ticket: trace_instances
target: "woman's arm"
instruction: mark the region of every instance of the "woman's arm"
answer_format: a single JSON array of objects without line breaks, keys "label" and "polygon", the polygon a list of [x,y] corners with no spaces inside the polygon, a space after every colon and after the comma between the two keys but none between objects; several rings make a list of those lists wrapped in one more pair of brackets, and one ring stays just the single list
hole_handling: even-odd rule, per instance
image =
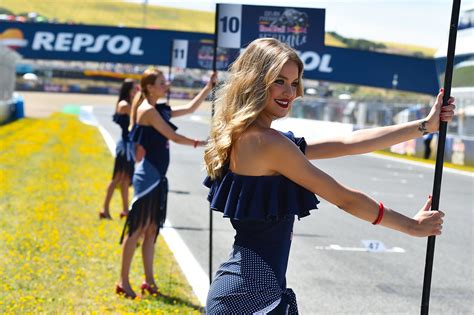
[{"label": "woman's arm", "polygon": [[211,77],[209,81],[201,91],[194,98],[191,102],[186,105],[173,107],[171,113],[171,117],[176,117],[192,113],[200,106],[207,96],[212,89],[217,79],[217,74],[218,73],[214,72]]},{"label": "woman's arm", "polygon": [[144,147],[141,145],[137,143],[136,143],[134,147],[135,147],[135,161],[136,163],[141,162],[141,161],[144,157],[146,153]]},{"label": "woman's arm", "polygon": [[[292,142],[280,135],[279,141],[271,141],[270,145],[265,145],[263,157],[270,170],[279,173],[316,194],[322,198],[360,219],[370,222],[374,222],[378,216],[379,212],[379,203],[364,193],[345,186],[338,182],[330,176],[312,165],[297,147]],[[419,236],[440,235],[443,221],[442,218],[445,215],[439,211],[428,211],[430,204],[430,200],[412,219],[387,207],[385,209],[383,217],[380,224],[389,228],[414,236]]]},{"label": "woman's arm", "polygon": [[168,139],[174,142],[179,144],[188,145],[196,147],[199,146],[203,146],[207,144],[207,141],[203,140],[192,139],[184,136],[177,133],[171,127],[161,116],[154,108],[150,107],[150,109],[146,110],[142,115],[141,120],[150,125]]},{"label": "woman's arm", "polygon": [[386,148],[398,143],[422,136],[425,133],[432,133],[438,131],[440,120],[448,122],[452,120],[455,106],[453,97],[450,98],[447,106],[442,107],[443,91],[438,94],[436,101],[427,117],[424,119],[396,125],[359,130],[344,138],[319,141],[308,145],[306,155],[308,159],[316,159],[329,158],[347,155],[362,154]]}]

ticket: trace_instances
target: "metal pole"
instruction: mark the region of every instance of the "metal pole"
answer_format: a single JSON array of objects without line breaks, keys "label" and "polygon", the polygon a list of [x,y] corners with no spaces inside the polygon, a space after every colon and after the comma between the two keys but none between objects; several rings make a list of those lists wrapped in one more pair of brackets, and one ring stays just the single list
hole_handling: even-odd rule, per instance
[{"label": "metal pole", "polygon": [[171,40],[170,46],[169,57],[169,62],[168,75],[169,87],[167,93],[167,105],[170,106],[170,102],[171,84],[172,67],[174,44],[174,40]]},{"label": "metal pole", "polygon": [[[219,4],[216,4],[215,24],[214,41],[213,67],[212,65],[213,73],[217,71],[216,61],[217,57],[217,52],[218,42],[217,44],[218,36],[218,26],[219,8]],[[215,88],[213,88],[212,93],[212,110],[211,114],[213,118],[215,111],[215,100],[214,102],[215,94]]]},{"label": "metal pole", "polygon": [[[461,0],[454,0],[453,2],[450,27],[445,75],[444,82],[444,87],[443,106],[446,106],[450,97],[456,41],[457,30]],[[440,122],[438,147],[437,152],[434,181],[432,195],[432,204],[431,209],[439,210],[439,205],[441,185],[443,167],[445,143],[446,138],[447,124],[446,122]],[[436,236],[433,236],[428,237],[425,267],[421,309],[421,315],[427,315],[429,312],[429,305],[431,281]]]},{"label": "metal pole", "polygon": [[[210,283],[212,283],[212,274],[213,270],[212,266],[213,246],[213,212],[210,208],[209,225],[209,275]],[[213,61],[212,68],[214,72],[217,70],[216,64],[217,52],[217,46],[218,46],[217,42],[218,26],[219,8],[219,4],[216,3],[215,18],[214,44],[214,48]],[[215,112],[215,86],[214,85],[211,95],[212,99],[211,118],[211,122]]]},{"label": "metal pole", "polygon": [[[212,266],[213,246],[213,212],[210,208],[209,219],[209,279],[212,284],[212,274],[213,270]],[[216,68],[217,46],[218,46],[217,42],[218,26],[219,8],[219,4],[216,3],[215,18],[214,44],[214,48],[213,61],[212,68],[215,73]],[[212,99],[211,118],[211,122],[215,112],[215,86],[214,86],[211,95]]]}]

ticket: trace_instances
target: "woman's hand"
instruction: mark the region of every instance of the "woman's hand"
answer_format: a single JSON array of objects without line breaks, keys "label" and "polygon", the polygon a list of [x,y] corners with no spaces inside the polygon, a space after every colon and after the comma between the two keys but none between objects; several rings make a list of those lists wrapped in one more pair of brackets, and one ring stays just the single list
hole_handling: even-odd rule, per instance
[{"label": "woman's hand", "polygon": [[135,162],[137,163],[141,162],[141,161],[144,157],[146,152],[143,146],[139,144],[136,144],[135,158]]},{"label": "woman's hand", "polygon": [[207,140],[202,140],[198,141],[197,147],[198,146],[202,147],[207,145],[208,144],[208,140],[206,139]]},{"label": "woman's hand", "polygon": [[217,82],[217,72],[213,72],[207,84],[206,83],[206,88],[212,89],[215,85]]},{"label": "woman's hand", "polygon": [[448,101],[448,105],[442,107],[443,101],[444,89],[440,89],[440,91],[436,99],[435,103],[432,107],[429,114],[426,118],[427,124],[427,132],[432,133],[438,131],[440,123],[440,121],[450,122],[454,116],[455,102],[455,98],[451,96]]},{"label": "woman's hand", "polygon": [[206,140],[200,140],[194,139],[193,144],[193,146],[194,148],[206,146],[208,143],[208,139]]},{"label": "woman's hand", "polygon": [[446,215],[442,211],[430,210],[432,200],[431,196],[422,208],[413,218],[415,222],[413,226],[410,230],[410,235],[414,236],[423,237],[435,235],[441,235],[442,226],[443,222],[442,218]]}]

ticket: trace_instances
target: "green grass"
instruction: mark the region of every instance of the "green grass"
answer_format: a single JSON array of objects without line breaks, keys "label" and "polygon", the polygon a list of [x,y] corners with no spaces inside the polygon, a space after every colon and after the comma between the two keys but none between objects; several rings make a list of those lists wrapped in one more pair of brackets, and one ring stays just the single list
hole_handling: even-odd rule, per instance
[{"label": "green grass", "polygon": [[474,85],[474,65],[470,66],[454,69],[452,85],[454,87],[473,87]]},{"label": "green grass", "polygon": [[[160,7],[148,5],[145,16],[142,4],[130,3],[122,1],[112,0],[83,0],[79,1],[75,0],[1,0],[0,7],[7,9],[17,14],[28,12],[36,12],[50,19],[55,17],[60,23],[69,22],[97,25],[102,25],[134,27],[145,27],[150,28],[211,33],[214,31],[214,14],[210,12],[191,10],[178,9],[166,7]],[[144,15],[146,18],[146,22],[144,25]]]},{"label": "green grass", "polygon": [[[112,170],[113,160],[97,128],[81,124],[75,115],[56,114],[46,119],[23,119],[0,127],[0,177],[2,188],[0,192],[0,286],[0,314],[22,314],[39,313],[62,314],[112,313],[199,314],[201,310],[197,301],[166,244],[160,236],[157,241],[154,267],[158,286],[165,297],[146,297],[133,301],[117,296],[113,289],[118,279],[121,259],[121,247],[118,243],[124,222],[117,218],[120,208],[118,191],[114,196],[111,207],[112,221],[99,220],[98,215]],[[132,266],[130,279],[137,293],[144,277],[140,249],[137,249]]]},{"label": "green grass", "polygon": [[383,44],[387,46],[387,50],[390,51],[395,54],[398,52],[404,53],[402,52],[410,51],[419,55],[422,55],[426,57],[434,57],[435,52],[436,54],[437,49],[433,48],[415,45],[389,42],[382,42]]}]

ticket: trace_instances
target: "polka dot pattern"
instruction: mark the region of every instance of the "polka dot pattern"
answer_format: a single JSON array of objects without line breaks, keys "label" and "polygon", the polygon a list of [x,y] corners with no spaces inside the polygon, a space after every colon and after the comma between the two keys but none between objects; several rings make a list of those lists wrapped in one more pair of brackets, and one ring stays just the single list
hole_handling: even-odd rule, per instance
[{"label": "polka dot pattern", "polygon": [[289,302],[288,314],[298,314],[296,299],[295,295],[291,289],[281,289],[274,273],[270,266],[258,255],[252,250],[236,245],[235,244],[228,260],[219,267],[214,280],[211,285],[207,300],[206,314],[252,314],[257,313],[281,298],[284,294]]}]

